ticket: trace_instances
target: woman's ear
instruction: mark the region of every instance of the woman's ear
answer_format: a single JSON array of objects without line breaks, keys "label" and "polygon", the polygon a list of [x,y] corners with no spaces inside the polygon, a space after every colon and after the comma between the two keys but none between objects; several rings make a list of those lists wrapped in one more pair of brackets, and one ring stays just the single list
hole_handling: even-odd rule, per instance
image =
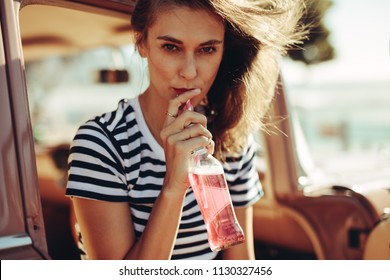
[{"label": "woman's ear", "polygon": [[143,43],[139,43],[137,46],[139,54],[141,55],[141,57],[145,58],[147,56],[147,52],[146,48]]},{"label": "woman's ear", "polygon": [[145,45],[145,41],[142,35],[143,34],[137,33],[135,36],[135,40],[138,51],[141,56],[141,57],[145,58],[147,55],[147,49]]}]

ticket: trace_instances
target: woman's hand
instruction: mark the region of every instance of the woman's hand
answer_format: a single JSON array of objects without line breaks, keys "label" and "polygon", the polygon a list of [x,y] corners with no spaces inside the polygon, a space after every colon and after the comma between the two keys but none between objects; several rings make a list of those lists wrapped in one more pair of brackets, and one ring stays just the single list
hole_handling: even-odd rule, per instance
[{"label": "woman's hand", "polygon": [[164,185],[167,188],[173,188],[176,190],[185,192],[189,186],[188,173],[189,165],[188,165],[192,152],[197,148],[205,146],[209,153],[213,153],[214,145],[210,131],[207,130],[207,119],[204,115],[190,110],[187,102],[201,92],[198,88],[181,94],[170,101],[168,107],[167,114],[164,125],[160,135],[163,145],[166,161],[166,173]]}]

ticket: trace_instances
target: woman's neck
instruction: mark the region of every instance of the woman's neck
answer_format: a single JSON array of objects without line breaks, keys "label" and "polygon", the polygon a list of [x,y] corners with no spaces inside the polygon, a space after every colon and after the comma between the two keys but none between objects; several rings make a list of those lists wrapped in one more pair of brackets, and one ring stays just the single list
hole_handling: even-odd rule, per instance
[{"label": "woman's neck", "polygon": [[165,113],[164,106],[158,102],[151,101],[152,95],[147,91],[139,96],[139,101],[143,116],[148,127],[153,136],[158,143],[162,146],[160,135],[161,130],[162,130],[165,119]]}]

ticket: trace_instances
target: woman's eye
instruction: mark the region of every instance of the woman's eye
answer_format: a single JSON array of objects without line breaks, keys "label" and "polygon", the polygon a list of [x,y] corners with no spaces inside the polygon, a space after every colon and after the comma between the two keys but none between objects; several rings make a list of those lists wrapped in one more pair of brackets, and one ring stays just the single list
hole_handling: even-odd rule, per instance
[{"label": "woman's eye", "polygon": [[172,52],[178,50],[177,46],[176,46],[173,44],[164,44],[163,47],[164,49],[170,52]]},{"label": "woman's eye", "polygon": [[205,47],[201,48],[200,52],[207,54],[210,54],[215,52],[216,51],[215,47],[209,46],[210,47]]}]

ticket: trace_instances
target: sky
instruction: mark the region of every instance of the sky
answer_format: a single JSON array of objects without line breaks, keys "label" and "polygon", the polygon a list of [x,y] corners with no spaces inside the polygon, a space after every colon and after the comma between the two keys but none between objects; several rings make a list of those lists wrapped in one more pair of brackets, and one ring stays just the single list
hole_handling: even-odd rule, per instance
[{"label": "sky", "polygon": [[324,19],[325,25],[331,32],[330,40],[336,49],[336,58],[332,61],[319,64],[314,66],[306,67],[301,63],[287,62],[283,66],[287,81],[294,83],[303,83],[309,81],[312,83],[327,83],[330,81],[390,81],[390,0],[333,0],[333,5],[328,11]]}]

